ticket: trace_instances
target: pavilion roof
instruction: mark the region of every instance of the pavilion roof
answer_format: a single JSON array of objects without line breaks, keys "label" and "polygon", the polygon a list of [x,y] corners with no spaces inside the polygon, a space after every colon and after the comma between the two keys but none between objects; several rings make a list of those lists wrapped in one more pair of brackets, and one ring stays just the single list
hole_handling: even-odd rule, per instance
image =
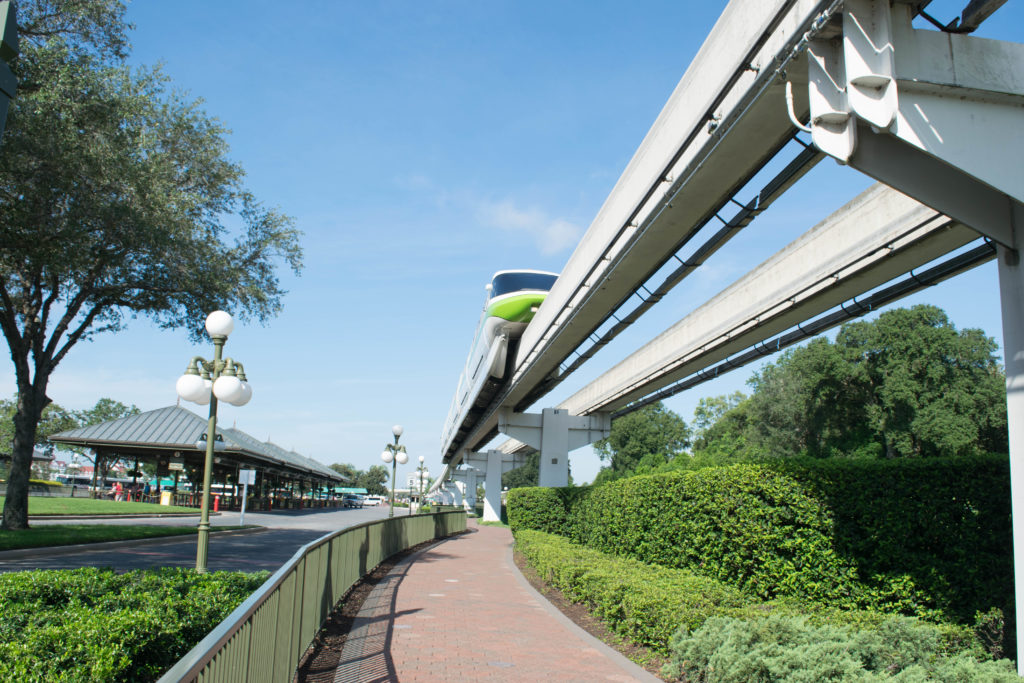
[{"label": "pavilion roof", "polygon": [[[178,452],[193,453],[197,451],[197,444],[207,431],[207,420],[180,406],[169,406],[162,408],[89,426],[65,431],[48,437],[52,442],[105,450],[139,454],[144,453]],[[256,438],[235,428],[223,429],[218,428],[216,452],[219,458],[231,457],[272,465],[292,473],[343,482],[346,478],[315,460]]]}]

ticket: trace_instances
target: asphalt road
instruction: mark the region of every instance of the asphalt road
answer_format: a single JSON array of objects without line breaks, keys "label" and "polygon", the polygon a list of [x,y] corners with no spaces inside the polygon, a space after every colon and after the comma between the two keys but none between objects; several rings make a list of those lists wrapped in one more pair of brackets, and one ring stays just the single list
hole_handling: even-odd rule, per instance
[{"label": "asphalt road", "polygon": [[[210,571],[228,570],[249,571],[264,570],[275,571],[295,554],[300,547],[331,532],[365,522],[387,518],[388,506],[357,509],[323,510],[294,510],[275,512],[245,513],[245,523],[263,526],[263,530],[238,534],[211,534],[207,564]],[[59,550],[43,549],[26,556],[12,557],[10,553],[0,553],[0,572],[40,569],[65,569],[89,566],[110,567],[120,571],[168,566],[179,567],[194,567],[196,556],[196,536],[188,536],[145,542],[124,542],[113,548],[91,549],[87,544]],[[186,525],[199,524],[198,516],[182,518],[90,519],[72,520],[30,520],[32,525],[52,523]],[[239,525],[239,512],[211,515],[211,527]],[[396,514],[407,514],[407,510],[398,508]]]}]

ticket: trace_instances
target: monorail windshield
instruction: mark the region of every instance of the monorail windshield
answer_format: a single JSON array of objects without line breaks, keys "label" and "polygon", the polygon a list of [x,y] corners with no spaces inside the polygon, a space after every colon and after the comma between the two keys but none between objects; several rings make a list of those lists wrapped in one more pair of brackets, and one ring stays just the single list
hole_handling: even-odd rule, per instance
[{"label": "monorail windshield", "polygon": [[530,290],[549,291],[557,279],[558,274],[535,272],[506,272],[497,274],[492,281],[492,289],[489,296],[494,297],[518,291]]}]

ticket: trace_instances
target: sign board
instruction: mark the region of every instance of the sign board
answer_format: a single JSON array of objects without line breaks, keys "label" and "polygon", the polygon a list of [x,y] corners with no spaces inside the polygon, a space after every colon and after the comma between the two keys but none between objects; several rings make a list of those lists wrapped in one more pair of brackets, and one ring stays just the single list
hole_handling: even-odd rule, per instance
[{"label": "sign board", "polygon": [[239,473],[238,483],[244,485],[255,485],[255,479],[256,471],[252,469],[241,469]]},{"label": "sign board", "polygon": [[171,458],[168,462],[167,466],[169,471],[184,471],[184,458]]}]

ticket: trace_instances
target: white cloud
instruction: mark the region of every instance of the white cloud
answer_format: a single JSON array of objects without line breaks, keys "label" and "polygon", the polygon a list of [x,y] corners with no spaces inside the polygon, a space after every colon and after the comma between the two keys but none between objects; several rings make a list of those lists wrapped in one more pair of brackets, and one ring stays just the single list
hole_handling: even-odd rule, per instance
[{"label": "white cloud", "polygon": [[481,202],[477,210],[482,223],[508,231],[524,233],[532,237],[542,254],[550,255],[575,246],[583,233],[582,228],[564,219],[550,217],[545,211],[535,208],[521,208],[509,200],[498,202]]}]

